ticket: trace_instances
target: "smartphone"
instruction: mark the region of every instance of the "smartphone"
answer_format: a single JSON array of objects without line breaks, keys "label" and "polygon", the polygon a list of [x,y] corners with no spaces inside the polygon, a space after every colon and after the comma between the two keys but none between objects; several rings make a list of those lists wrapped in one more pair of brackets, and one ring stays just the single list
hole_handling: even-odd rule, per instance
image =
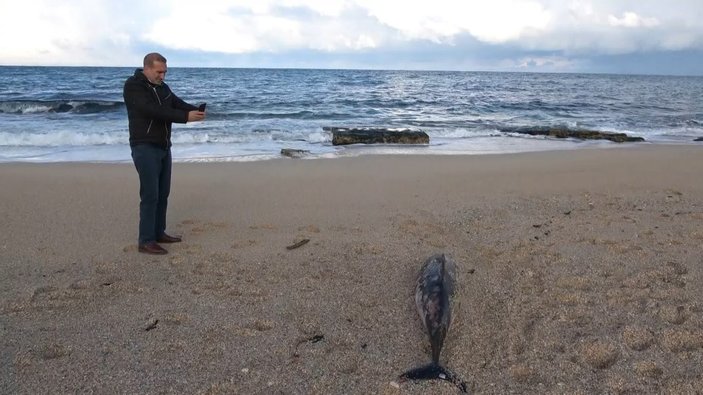
[{"label": "smartphone", "polygon": [[206,103],[202,103],[198,108],[198,111],[203,112],[204,112],[206,107]]}]

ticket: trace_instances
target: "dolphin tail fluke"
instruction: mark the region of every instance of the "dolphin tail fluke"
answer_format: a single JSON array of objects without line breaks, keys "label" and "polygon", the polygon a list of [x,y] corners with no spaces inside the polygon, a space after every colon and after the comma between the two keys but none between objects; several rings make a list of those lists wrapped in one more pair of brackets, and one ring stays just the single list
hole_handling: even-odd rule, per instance
[{"label": "dolphin tail fluke", "polygon": [[439,364],[432,362],[432,363],[409,370],[399,376],[401,381],[412,380],[432,380],[436,379],[448,381],[455,385],[461,392],[466,393],[467,391],[467,384],[449,369],[444,367]]}]

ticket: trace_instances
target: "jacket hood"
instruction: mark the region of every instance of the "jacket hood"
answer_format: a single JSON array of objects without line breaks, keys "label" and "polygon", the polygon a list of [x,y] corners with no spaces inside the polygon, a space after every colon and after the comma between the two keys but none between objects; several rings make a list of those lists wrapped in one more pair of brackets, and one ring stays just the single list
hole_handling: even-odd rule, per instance
[{"label": "jacket hood", "polygon": [[134,77],[137,78],[145,80],[147,80],[145,75],[143,73],[143,68],[136,68],[134,72]]},{"label": "jacket hood", "polygon": [[[143,68],[136,68],[133,77],[135,78],[146,83],[147,83],[152,86],[161,86],[152,83],[147,79],[143,72]],[[163,86],[166,83],[162,83]]]}]

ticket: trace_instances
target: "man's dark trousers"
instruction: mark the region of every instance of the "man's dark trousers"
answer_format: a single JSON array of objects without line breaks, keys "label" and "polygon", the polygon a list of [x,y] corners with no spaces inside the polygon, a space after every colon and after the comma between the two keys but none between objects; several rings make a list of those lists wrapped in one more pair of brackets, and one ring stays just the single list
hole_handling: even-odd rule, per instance
[{"label": "man's dark trousers", "polygon": [[170,191],[172,160],[170,149],[151,144],[139,144],[131,147],[133,161],[140,178],[140,198],[139,245],[155,241],[165,234],[167,205]]}]

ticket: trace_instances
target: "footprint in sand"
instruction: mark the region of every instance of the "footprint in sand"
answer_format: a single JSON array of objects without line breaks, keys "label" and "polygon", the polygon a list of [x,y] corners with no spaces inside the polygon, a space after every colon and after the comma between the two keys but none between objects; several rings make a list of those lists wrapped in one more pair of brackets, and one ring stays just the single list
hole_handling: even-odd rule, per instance
[{"label": "footprint in sand", "polygon": [[645,328],[631,326],[627,326],[623,332],[623,339],[626,345],[631,349],[637,351],[641,351],[645,350],[651,346],[654,342],[654,337],[653,333],[649,330]]},{"label": "footprint in sand", "polygon": [[533,367],[527,364],[519,363],[509,367],[509,371],[511,376],[516,382],[521,383],[528,383],[536,381],[538,377]]},{"label": "footprint in sand", "polygon": [[303,232],[316,233],[316,234],[321,232],[320,228],[318,226],[314,225],[310,224],[312,225],[303,226],[298,228],[299,233],[300,232]]},{"label": "footprint in sand", "polygon": [[0,306],[0,315],[8,314],[13,313],[19,313],[28,309],[29,305],[28,303],[22,300],[10,300]]},{"label": "footprint in sand", "polygon": [[668,203],[677,203],[681,201],[684,194],[680,192],[675,190],[668,190],[665,192],[666,196],[665,201]]},{"label": "footprint in sand", "polygon": [[232,249],[238,249],[247,247],[251,247],[255,246],[259,244],[260,243],[256,240],[248,239],[250,240],[242,241],[234,241],[231,246]]},{"label": "footprint in sand", "polygon": [[618,347],[612,343],[600,341],[596,341],[586,344],[581,348],[580,353],[581,358],[589,365],[597,369],[606,369],[613,365],[619,359],[620,353]]},{"label": "footprint in sand", "polygon": [[29,301],[29,305],[33,309],[55,308],[68,306],[78,304],[82,301],[90,297],[90,295],[87,291],[90,285],[87,281],[79,281],[66,288],[59,288],[51,286],[43,286],[35,289]]},{"label": "footprint in sand", "polygon": [[251,323],[246,326],[247,328],[255,330],[259,332],[263,332],[268,331],[274,328],[275,326],[274,322],[267,320],[263,320],[257,319]]},{"label": "footprint in sand", "polygon": [[663,373],[663,370],[655,362],[651,361],[642,361],[634,364],[633,369],[636,374],[642,377],[647,378],[651,378],[655,379],[660,377]]},{"label": "footprint in sand", "polygon": [[185,253],[190,255],[201,254],[204,250],[203,246],[198,244],[188,244],[184,246],[184,247],[181,251]]},{"label": "footprint in sand", "polygon": [[53,293],[59,290],[58,289],[58,288],[51,286],[42,286],[35,289],[32,295],[32,300],[36,299],[41,298],[45,295]]},{"label": "footprint in sand", "polygon": [[171,325],[180,325],[189,321],[190,319],[190,315],[183,313],[173,312],[165,314],[161,320],[164,324]]},{"label": "footprint in sand", "polygon": [[76,290],[85,290],[91,287],[91,282],[87,280],[78,280],[69,285],[70,290],[71,289]]},{"label": "footprint in sand", "polygon": [[56,359],[68,356],[72,353],[71,347],[56,343],[52,343],[41,346],[37,353],[40,358],[44,360],[49,360]]},{"label": "footprint in sand", "polygon": [[690,330],[668,329],[662,335],[661,342],[665,348],[674,353],[692,351],[703,348],[703,330]]},{"label": "footprint in sand", "polygon": [[684,323],[688,318],[688,313],[685,307],[681,305],[676,306],[666,306],[661,309],[659,313],[660,318],[669,323],[676,325],[680,325]]},{"label": "footprint in sand", "polygon": [[138,251],[138,247],[137,244],[131,244],[124,247],[123,248],[123,252],[127,253],[136,252]]},{"label": "footprint in sand", "polygon": [[203,222],[190,219],[182,221],[176,225],[179,228],[190,228],[189,231],[193,234],[199,234],[214,230],[225,229],[229,227],[229,224],[225,222]]}]

